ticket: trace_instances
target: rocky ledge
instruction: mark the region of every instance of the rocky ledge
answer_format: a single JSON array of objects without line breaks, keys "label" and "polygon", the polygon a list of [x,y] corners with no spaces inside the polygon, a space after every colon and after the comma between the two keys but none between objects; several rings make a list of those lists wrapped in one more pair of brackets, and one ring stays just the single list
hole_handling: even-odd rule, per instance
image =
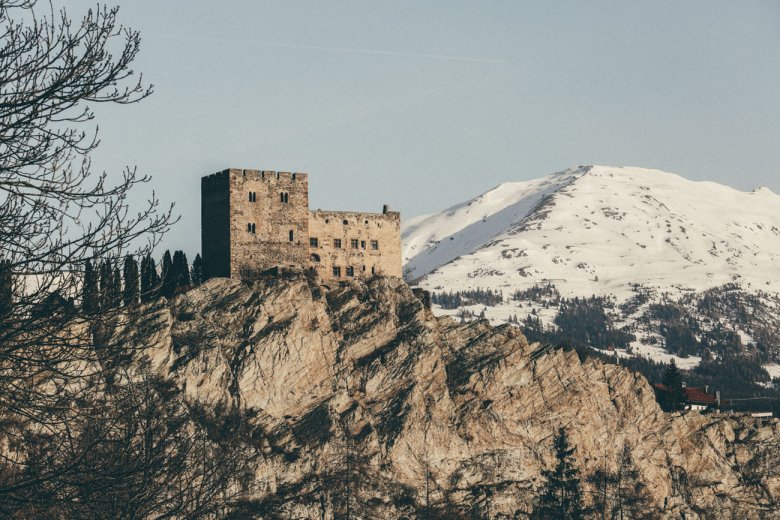
[{"label": "rocky ledge", "polygon": [[222,435],[235,435],[248,462],[242,507],[249,517],[330,518],[344,514],[369,518],[435,517],[524,518],[542,481],[541,470],[555,464],[550,440],[558,427],[566,427],[583,478],[602,466],[615,467],[624,442],[631,448],[635,463],[663,518],[772,518],[780,501],[780,428],[776,420],[761,424],[748,417],[661,412],[646,379],[627,369],[528,343],[516,328],[435,317],[402,280],[379,277],[330,290],[298,271],[247,283],[217,278],[158,307],[144,327],[125,331],[127,341],[143,347],[143,365],[174,382],[190,402],[232,421]]}]

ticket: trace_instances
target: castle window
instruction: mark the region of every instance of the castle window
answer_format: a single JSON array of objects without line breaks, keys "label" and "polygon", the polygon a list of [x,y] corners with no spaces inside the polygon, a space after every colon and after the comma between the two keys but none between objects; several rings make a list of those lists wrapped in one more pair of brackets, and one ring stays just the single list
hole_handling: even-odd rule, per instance
[{"label": "castle window", "polygon": [[354,277],[354,268],[350,266],[346,268],[346,276],[350,277]]},{"label": "castle window", "polygon": [[247,226],[247,231],[250,233],[255,234],[256,232],[256,225],[253,223],[248,223]]},{"label": "castle window", "polygon": [[314,237],[311,237],[310,240],[310,247],[318,247],[318,238]]},{"label": "castle window", "polygon": [[256,192],[249,192],[249,202],[256,202],[257,200],[257,196]]},{"label": "castle window", "polygon": [[379,245],[378,240],[371,240],[371,249],[373,250],[377,250],[379,249]]},{"label": "castle window", "polygon": [[294,232],[295,231],[291,230],[289,232],[289,241],[292,242],[294,241]]},{"label": "castle window", "polygon": [[351,239],[351,246],[353,249],[357,249],[359,244],[359,243],[358,239]]},{"label": "castle window", "polygon": [[342,247],[342,243],[341,239],[334,239],[333,242],[333,247],[339,249],[343,248]]},{"label": "castle window", "polygon": [[362,240],[360,244],[361,244],[361,249],[365,249],[366,248],[366,244],[365,240]]},{"label": "castle window", "polygon": [[342,221],[343,225],[348,225],[349,221],[348,223],[348,220],[345,219]]},{"label": "castle window", "polygon": [[286,192],[281,192],[280,195],[280,202],[283,203],[288,203],[289,201],[289,194]]},{"label": "castle window", "polygon": [[310,257],[312,262],[316,263],[320,263],[321,259],[319,255],[317,254],[311,254],[311,256]]},{"label": "castle window", "polygon": [[340,277],[341,275],[341,268],[337,266],[334,266],[332,269],[334,278],[335,277]]},{"label": "castle window", "polygon": [[366,219],[364,222],[365,225],[368,225],[369,223],[368,219],[367,221]]},{"label": "castle window", "polygon": [[372,266],[371,271],[372,274],[376,274],[376,271],[375,266]]}]

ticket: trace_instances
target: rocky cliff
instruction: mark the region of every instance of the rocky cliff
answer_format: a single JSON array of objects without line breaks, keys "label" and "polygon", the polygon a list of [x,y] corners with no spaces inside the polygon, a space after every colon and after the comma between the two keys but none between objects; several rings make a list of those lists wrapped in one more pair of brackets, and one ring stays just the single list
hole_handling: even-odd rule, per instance
[{"label": "rocky cliff", "polygon": [[666,415],[659,408],[645,378],[624,368],[592,360],[580,361],[575,353],[540,348],[510,326],[492,327],[485,322],[458,323],[449,317],[436,318],[401,280],[380,277],[330,290],[298,272],[259,280],[252,285],[216,278],[160,307],[143,327],[125,331],[126,341],[149,347],[141,355],[152,369],[175,382],[192,402],[234,421],[224,435],[236,434],[251,472],[245,483],[243,510],[251,516],[271,518],[330,518],[346,514],[367,518],[435,517],[522,518],[530,510],[542,469],[554,464],[550,440],[558,426],[566,427],[583,477],[604,465],[614,467],[624,442],[630,446],[641,475],[664,517],[709,518],[774,518],[780,499],[780,425],[776,420],[762,426],[750,418],[692,413]]}]

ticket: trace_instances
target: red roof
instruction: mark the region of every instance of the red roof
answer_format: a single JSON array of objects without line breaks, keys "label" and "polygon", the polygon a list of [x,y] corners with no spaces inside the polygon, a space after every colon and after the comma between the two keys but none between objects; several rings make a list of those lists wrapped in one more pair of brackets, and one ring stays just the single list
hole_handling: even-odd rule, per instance
[{"label": "red roof", "polygon": [[687,387],[685,388],[686,398],[687,402],[692,403],[702,404],[709,405],[717,405],[716,395],[706,393],[702,390],[697,388]]},{"label": "red roof", "polygon": [[[717,406],[717,400],[715,395],[706,393],[701,389],[692,387],[685,387],[684,389],[686,397],[686,402],[689,403]],[[653,387],[658,390],[664,392],[669,392],[669,390],[664,384],[654,384]]]}]

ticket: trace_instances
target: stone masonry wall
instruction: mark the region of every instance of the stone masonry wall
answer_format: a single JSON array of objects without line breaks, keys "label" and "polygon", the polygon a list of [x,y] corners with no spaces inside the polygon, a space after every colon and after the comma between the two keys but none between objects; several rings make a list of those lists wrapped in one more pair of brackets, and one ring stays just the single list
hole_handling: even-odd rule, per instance
[{"label": "stone masonry wall", "polygon": [[[380,274],[401,277],[400,213],[390,212],[377,214],[371,213],[324,211],[310,211],[310,221],[309,225],[310,241],[309,253],[312,264],[325,282],[341,281],[354,277],[369,277],[374,274]],[[334,271],[334,267],[338,268],[338,276]]]},{"label": "stone masonry wall", "polygon": [[[230,277],[251,276],[255,273],[277,265],[303,266],[308,263],[308,179],[306,173],[299,173],[230,169],[230,176]],[[250,201],[250,193],[256,195]]]}]

